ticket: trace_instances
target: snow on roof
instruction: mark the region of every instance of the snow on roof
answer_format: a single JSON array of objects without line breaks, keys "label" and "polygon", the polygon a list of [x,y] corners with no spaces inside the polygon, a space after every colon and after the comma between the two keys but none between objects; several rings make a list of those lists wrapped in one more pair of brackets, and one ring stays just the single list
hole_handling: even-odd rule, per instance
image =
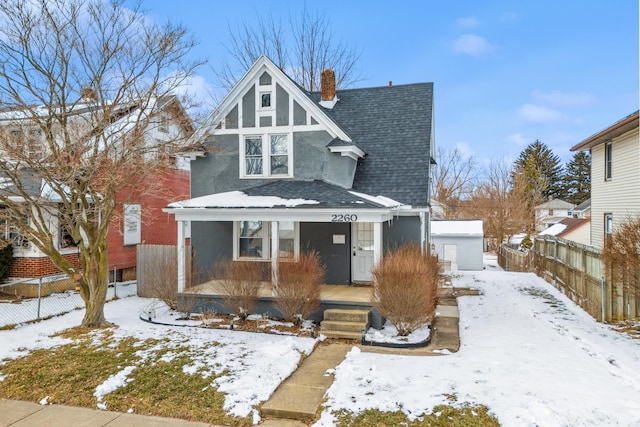
[{"label": "snow on roof", "polygon": [[366,194],[353,191],[348,191],[353,195],[381,205],[385,207],[398,207],[403,204],[392,199],[382,196],[373,196]]},{"label": "snow on roof", "polygon": [[567,227],[566,225],[561,223],[557,223],[539,233],[539,235],[547,235],[556,236],[563,232]]},{"label": "snow on roof", "polygon": [[297,199],[286,199],[275,196],[250,196],[241,191],[231,191],[228,192],[202,196],[169,204],[167,208],[268,208],[278,206],[293,207],[305,204],[319,204],[317,200]]},{"label": "snow on roof", "polygon": [[431,223],[431,235],[453,235],[476,236],[483,236],[483,220],[433,220]]}]

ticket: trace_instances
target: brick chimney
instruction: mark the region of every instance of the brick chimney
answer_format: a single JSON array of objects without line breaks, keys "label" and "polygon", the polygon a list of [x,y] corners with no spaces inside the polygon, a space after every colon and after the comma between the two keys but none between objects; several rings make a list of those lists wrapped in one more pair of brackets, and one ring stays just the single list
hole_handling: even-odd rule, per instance
[{"label": "brick chimney", "polygon": [[337,102],[336,91],[335,74],[333,70],[326,68],[321,74],[321,106],[331,109],[335,104]]}]

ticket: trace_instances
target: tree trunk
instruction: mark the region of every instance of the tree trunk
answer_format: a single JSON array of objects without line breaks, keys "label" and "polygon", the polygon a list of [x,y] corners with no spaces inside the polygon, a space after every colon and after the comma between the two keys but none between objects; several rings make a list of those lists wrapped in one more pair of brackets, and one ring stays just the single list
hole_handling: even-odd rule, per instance
[{"label": "tree trunk", "polygon": [[82,326],[94,328],[111,325],[111,323],[106,321],[104,314],[104,307],[106,300],[108,285],[108,276],[109,272],[108,265],[108,261],[105,248],[99,245],[100,248],[92,259],[93,262],[84,262],[85,269],[83,272],[83,279],[84,283],[82,295],[86,305],[85,315],[82,322]]}]

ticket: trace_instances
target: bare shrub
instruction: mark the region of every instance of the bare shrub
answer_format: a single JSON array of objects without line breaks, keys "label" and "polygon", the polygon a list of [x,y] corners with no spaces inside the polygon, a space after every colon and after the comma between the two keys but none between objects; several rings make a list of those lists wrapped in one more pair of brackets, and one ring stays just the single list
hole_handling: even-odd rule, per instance
[{"label": "bare shrub", "polygon": [[622,284],[638,291],[640,288],[640,217],[628,217],[615,231],[615,233],[605,240],[605,244],[602,253],[602,257],[606,271],[610,280]]},{"label": "bare shrub", "polygon": [[139,268],[144,268],[144,281],[147,285],[139,287],[139,297],[156,298],[162,300],[167,306],[173,310],[177,310],[177,261],[171,258],[160,256],[148,258],[144,266]]},{"label": "bare shrub", "polygon": [[313,251],[300,254],[297,261],[278,261],[278,284],[276,302],[285,319],[291,321],[297,326],[301,326],[303,320],[320,306],[320,288],[324,279],[324,269],[317,252]]},{"label": "bare shrub", "polygon": [[223,292],[223,298],[226,305],[242,322],[252,313],[257,303],[262,279],[264,275],[264,264],[257,262],[251,262],[226,260],[217,264],[215,272],[215,276],[220,281]]},{"label": "bare shrub", "polygon": [[418,245],[410,244],[401,247],[394,251],[388,251],[372,272],[374,280],[374,288],[372,304],[386,318],[395,326],[400,336],[405,336],[421,326],[432,321],[435,314],[437,291],[439,276],[439,266],[436,257],[429,254],[422,254]]}]

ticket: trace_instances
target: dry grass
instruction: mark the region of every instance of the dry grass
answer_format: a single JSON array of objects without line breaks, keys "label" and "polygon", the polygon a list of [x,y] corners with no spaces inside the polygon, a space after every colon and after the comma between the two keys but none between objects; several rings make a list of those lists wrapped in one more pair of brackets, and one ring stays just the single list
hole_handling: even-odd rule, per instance
[{"label": "dry grass", "polygon": [[432,321],[435,314],[437,298],[437,288],[439,277],[439,266],[436,257],[426,254],[422,254],[420,248],[416,245],[404,245],[396,250],[387,252],[381,261],[372,272],[374,279],[373,305],[395,326],[400,336],[405,336],[421,326]]},{"label": "dry grass", "polygon": [[499,427],[498,420],[488,413],[488,408],[484,406],[468,405],[458,406],[440,405],[433,408],[431,414],[423,414],[411,422],[402,411],[384,412],[370,409],[362,412],[357,415],[344,410],[335,413],[337,420],[337,427],[373,427],[395,426],[418,427],[465,427],[469,426],[488,427]]},{"label": "dry grass", "polygon": [[250,262],[226,260],[217,264],[215,276],[221,283],[224,294],[223,298],[228,308],[243,322],[253,311],[257,303],[262,279],[265,273],[265,269],[264,264],[257,262]]},{"label": "dry grass", "polygon": [[[106,396],[107,409],[124,412],[131,410],[138,414],[172,417],[221,425],[251,426],[251,419],[229,417],[223,409],[224,395],[211,386],[214,376],[184,373],[183,367],[192,364],[192,354],[189,348],[177,346],[163,347],[169,339],[149,339],[142,341],[129,337],[116,340],[109,329],[99,331],[75,328],[60,335],[74,342],[51,349],[35,350],[23,358],[9,361],[2,366],[3,379],[0,383],[0,397],[37,402],[49,395],[49,403],[95,408],[98,400],[93,395],[97,386],[103,383],[109,376],[117,373],[127,366],[136,366],[129,376],[130,382]],[[166,357],[169,351],[174,357]]]},{"label": "dry grass", "polygon": [[297,261],[291,262],[278,262],[278,284],[276,302],[285,319],[292,322],[297,326],[301,325],[303,320],[320,306],[320,287],[324,280],[324,270],[317,252],[306,252],[300,254]]}]

